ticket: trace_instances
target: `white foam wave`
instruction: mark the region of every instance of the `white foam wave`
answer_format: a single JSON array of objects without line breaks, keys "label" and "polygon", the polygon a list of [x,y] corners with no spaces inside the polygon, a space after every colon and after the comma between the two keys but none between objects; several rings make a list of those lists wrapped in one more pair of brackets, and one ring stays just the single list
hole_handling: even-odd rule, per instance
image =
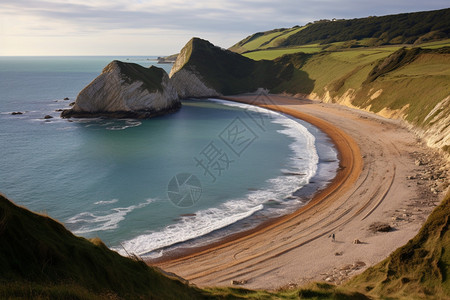
[{"label": "white foam wave", "polygon": [[105,211],[89,212],[84,212],[80,213],[69,219],[65,222],[71,227],[73,232],[77,234],[83,234],[98,231],[102,231],[116,229],[121,221],[124,220],[126,215],[133,211],[144,207],[155,201],[154,199],[148,199],[144,202],[140,203],[136,205],[132,205],[127,207],[121,207],[113,208],[109,210]]},{"label": "white foam wave", "polygon": [[118,199],[111,199],[113,200],[99,201],[95,202],[94,205],[100,205],[113,204],[118,202]]},{"label": "white foam wave", "polygon": [[[316,172],[319,159],[315,146],[315,137],[301,124],[294,119],[285,115],[262,108],[236,103],[214,100],[222,104],[248,109],[266,114],[270,112],[270,122],[284,126],[279,132],[290,137],[294,140],[289,146],[293,152],[290,161],[288,173],[297,174],[293,176],[284,175],[268,180],[266,189],[249,192],[244,198],[231,200],[217,207],[199,211],[193,216],[182,217],[180,221],[167,227],[160,231],[144,234],[127,241],[122,244],[128,253],[133,253],[143,256],[157,256],[162,255],[162,251],[157,250],[162,248],[203,236],[214,231],[235,223],[246,218],[263,209],[265,203],[271,200],[285,200],[284,205],[277,208],[271,208],[271,210],[278,210],[277,213],[284,214],[293,206],[303,204],[299,199],[288,197],[300,187],[307,184]],[[125,255],[125,250],[118,248],[116,250]]]},{"label": "white foam wave", "polygon": [[239,200],[233,200],[223,204],[216,208],[212,208],[196,212],[194,216],[185,216],[177,223],[169,225],[161,231],[147,233],[122,243],[124,249],[120,248],[114,249],[123,255],[126,255],[125,248],[128,253],[132,253],[144,256],[150,252],[155,250],[202,236],[207,234],[215,230],[220,229],[234,223],[251,215],[255,212],[262,209],[262,205],[255,206],[251,203]]},{"label": "white foam wave", "polygon": [[142,122],[133,120],[126,120],[124,125],[117,125],[106,127],[107,130],[125,130],[125,129],[139,126],[143,123]]},{"label": "white foam wave", "polygon": [[86,128],[103,129],[110,130],[126,130],[124,129],[140,126],[143,122],[132,119],[119,120],[109,121],[105,121],[104,119],[98,118],[93,118],[91,119],[79,119],[75,121],[80,124],[84,124],[85,129]]}]

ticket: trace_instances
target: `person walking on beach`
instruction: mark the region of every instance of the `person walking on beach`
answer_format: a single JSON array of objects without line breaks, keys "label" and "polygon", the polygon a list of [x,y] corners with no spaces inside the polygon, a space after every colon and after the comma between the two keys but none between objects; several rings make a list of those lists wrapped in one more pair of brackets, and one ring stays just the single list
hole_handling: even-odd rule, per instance
[{"label": "person walking on beach", "polygon": [[333,243],[334,241],[335,243],[335,234],[333,233],[328,237],[331,237]]}]

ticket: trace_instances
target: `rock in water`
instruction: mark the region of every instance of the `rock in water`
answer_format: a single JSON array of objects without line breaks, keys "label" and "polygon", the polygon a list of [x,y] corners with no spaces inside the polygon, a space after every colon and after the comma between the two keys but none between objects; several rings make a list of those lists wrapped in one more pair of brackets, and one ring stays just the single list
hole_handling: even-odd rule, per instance
[{"label": "rock in water", "polygon": [[180,108],[181,104],[179,100],[177,92],[171,83],[167,74],[163,69],[152,66],[149,69],[133,63],[126,63],[118,61],[113,61],[104,68],[101,74],[80,92],[72,109],[66,110],[62,112],[61,116],[65,118],[72,117],[93,117],[128,118],[147,118],[176,111]]}]

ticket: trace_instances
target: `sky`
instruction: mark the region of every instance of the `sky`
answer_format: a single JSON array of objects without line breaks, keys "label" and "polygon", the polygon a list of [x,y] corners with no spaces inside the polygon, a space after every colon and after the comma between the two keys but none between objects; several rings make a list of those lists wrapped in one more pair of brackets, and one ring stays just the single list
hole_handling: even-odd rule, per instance
[{"label": "sky", "polygon": [[303,25],[315,20],[336,18],[345,19],[448,8],[449,4],[448,0],[280,0],[193,0],[189,1],[181,0],[0,0],[0,56],[81,55],[126,55],[159,56],[177,53],[193,37],[199,37],[207,40],[220,47],[227,48],[251,34],[276,28],[287,28],[297,25]]}]

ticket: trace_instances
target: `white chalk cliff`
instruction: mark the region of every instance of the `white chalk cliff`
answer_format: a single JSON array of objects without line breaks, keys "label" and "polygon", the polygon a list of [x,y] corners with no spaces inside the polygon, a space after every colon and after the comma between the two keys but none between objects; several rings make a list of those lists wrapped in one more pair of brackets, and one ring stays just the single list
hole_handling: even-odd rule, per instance
[{"label": "white chalk cliff", "polygon": [[201,75],[196,71],[195,66],[186,66],[191,56],[194,47],[194,43],[200,40],[196,38],[194,38],[186,44],[178,55],[169,75],[172,82],[180,97],[181,98],[187,98],[191,97],[196,98],[221,96],[221,94],[214,89],[206,85]]},{"label": "white chalk cliff", "polygon": [[63,112],[61,117],[87,117],[91,116],[126,117],[133,117],[146,118],[177,110],[180,106],[178,94],[171,82],[166,72],[162,69],[153,66],[146,68],[136,64],[117,61],[113,61],[104,68],[101,74],[80,92],[72,109]]}]

